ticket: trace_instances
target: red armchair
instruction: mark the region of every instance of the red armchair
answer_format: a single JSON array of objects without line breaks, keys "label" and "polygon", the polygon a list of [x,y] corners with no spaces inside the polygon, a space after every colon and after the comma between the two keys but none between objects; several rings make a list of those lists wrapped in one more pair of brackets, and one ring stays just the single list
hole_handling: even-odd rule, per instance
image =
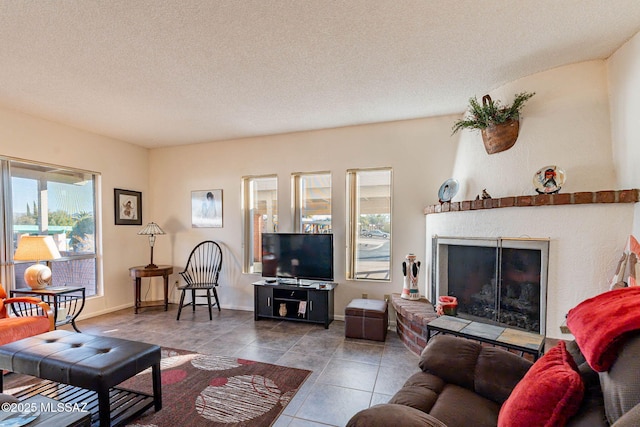
[{"label": "red armchair", "polygon": [[[48,304],[35,297],[26,297],[8,298],[5,290],[0,283],[0,345],[2,345],[24,338],[54,330],[54,318],[52,310]],[[10,317],[8,308],[13,306],[12,314]]]}]

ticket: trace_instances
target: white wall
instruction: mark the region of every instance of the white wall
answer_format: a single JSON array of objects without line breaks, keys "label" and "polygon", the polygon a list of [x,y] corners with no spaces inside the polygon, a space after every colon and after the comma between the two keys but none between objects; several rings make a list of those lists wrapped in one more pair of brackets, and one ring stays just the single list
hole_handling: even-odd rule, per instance
[{"label": "white wall", "polygon": [[[567,178],[561,192],[591,191],[615,189],[617,185],[612,158],[605,61],[590,61],[558,68],[523,78],[508,84],[490,93],[492,99],[511,103],[515,94],[524,91],[537,93],[526,103],[522,112],[520,132],[517,142],[511,149],[500,153],[487,155],[479,132],[463,131],[459,134],[459,148],[455,163],[453,175],[461,184],[461,189],[453,201],[474,199],[485,187],[491,196],[498,197],[535,194],[532,179],[535,172],[545,165],[556,165],[565,170]],[[485,94],[477,94],[479,99]]]},{"label": "white wall", "polygon": [[148,185],[148,150],[123,142],[107,138],[8,110],[0,110],[0,155],[8,156],[93,171],[101,173],[102,193],[98,201],[102,222],[102,241],[104,290],[103,295],[89,299],[83,313],[84,317],[98,314],[133,305],[133,286],[128,274],[128,267],[148,263],[149,249],[147,240],[136,234],[141,227],[135,226],[114,226],[114,188],[121,188],[143,192],[143,221],[148,221],[149,198]]},{"label": "white wall", "polygon": [[[462,192],[453,200],[471,200],[485,188],[494,197],[536,194],[531,179],[539,168],[548,165],[556,165],[566,170],[567,180],[561,193],[621,189],[615,174],[611,144],[606,61],[591,61],[558,68],[523,78],[491,92],[492,98],[511,102],[514,94],[522,91],[537,92],[523,110],[520,135],[514,147],[501,153],[486,155],[480,134],[465,132],[461,135],[453,176],[461,182]],[[609,289],[608,284],[632,227],[634,205],[585,205],[498,209],[427,215],[427,259],[430,259],[430,236],[519,237],[551,238],[550,251],[548,294],[547,334],[552,337],[561,337],[559,328],[568,310],[583,300]],[[634,188],[630,181],[624,188]]]},{"label": "white wall", "polygon": [[[340,316],[351,299],[366,293],[372,298],[382,298],[385,293],[401,292],[403,279],[401,265],[406,254],[412,252],[424,262],[424,207],[437,201],[437,192],[441,183],[448,178],[456,147],[455,139],[449,136],[454,117],[443,117],[316,131],[151,150],[150,182],[153,217],[169,235],[158,237],[156,249],[156,260],[182,266],[193,246],[204,239],[213,239],[222,243],[225,248],[220,292],[221,306],[253,310],[253,282],[260,279],[257,275],[241,274],[241,177],[248,175],[277,174],[279,190],[279,232],[292,231],[290,188],[290,176],[292,172],[330,171],[332,175],[332,202],[335,251],[336,302],[335,313]],[[347,168],[393,167],[392,283],[345,281],[345,193]],[[191,228],[190,191],[223,188],[223,228]]]},{"label": "white wall", "polygon": [[[640,168],[638,164],[640,157],[640,99],[640,33],[637,33],[634,37],[619,49],[608,59],[608,78],[610,98],[612,144],[617,177],[622,186],[629,188],[640,188]],[[640,208],[636,208],[633,233],[636,237],[640,237]]]}]

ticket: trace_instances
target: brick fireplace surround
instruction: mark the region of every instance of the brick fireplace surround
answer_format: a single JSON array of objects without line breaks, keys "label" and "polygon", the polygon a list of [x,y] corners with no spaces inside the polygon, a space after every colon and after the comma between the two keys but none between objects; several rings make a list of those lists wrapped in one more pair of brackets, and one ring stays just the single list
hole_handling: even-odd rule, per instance
[{"label": "brick fireplace surround", "polygon": [[[635,203],[640,201],[640,190],[636,189],[626,190],[606,190],[606,191],[532,195],[485,199],[446,203],[428,206],[424,210],[424,215],[473,210],[503,208],[564,205],[572,205],[596,203]],[[426,326],[429,322],[437,317],[433,304],[425,298],[415,301],[402,299],[400,294],[391,294],[391,301],[396,313],[396,330],[405,345],[413,352],[419,355],[426,345]]]},{"label": "brick fireplace surround", "polygon": [[427,332],[426,327],[428,323],[437,317],[433,306],[427,299],[413,300],[402,299],[400,294],[395,293],[391,295],[391,301],[396,313],[396,330],[406,347],[419,356],[426,345]]}]

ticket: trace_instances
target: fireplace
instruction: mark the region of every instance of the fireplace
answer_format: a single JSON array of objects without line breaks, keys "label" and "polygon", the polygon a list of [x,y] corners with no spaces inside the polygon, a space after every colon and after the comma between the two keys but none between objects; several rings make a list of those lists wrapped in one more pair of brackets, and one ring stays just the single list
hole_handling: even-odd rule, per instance
[{"label": "fireplace", "polygon": [[473,320],[515,328],[545,335],[546,320],[547,271],[548,265],[549,239],[488,238],[466,238],[433,236],[432,243],[431,295],[435,296],[434,304],[438,297],[446,295],[456,297],[458,302],[457,312],[458,316]]}]

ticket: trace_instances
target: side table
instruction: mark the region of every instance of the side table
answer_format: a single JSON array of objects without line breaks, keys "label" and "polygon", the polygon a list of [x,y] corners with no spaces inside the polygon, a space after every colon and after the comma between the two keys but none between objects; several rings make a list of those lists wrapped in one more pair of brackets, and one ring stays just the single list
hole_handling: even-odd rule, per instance
[{"label": "side table", "polygon": [[53,311],[55,322],[55,328],[70,323],[76,332],[81,332],[76,325],[75,321],[84,308],[85,302],[85,288],[74,286],[53,286],[42,289],[21,288],[10,291],[10,296],[35,296],[39,298],[50,305]]},{"label": "side table", "polygon": [[139,308],[146,307],[160,306],[161,304],[150,302],[141,302],[141,278],[146,277],[158,277],[162,276],[164,279],[164,288],[163,286],[164,294],[164,311],[168,311],[168,289],[169,275],[173,273],[173,266],[167,265],[160,265],[156,268],[149,268],[145,266],[137,266],[129,268],[130,276],[132,277],[135,291],[135,314],[138,313]]}]

